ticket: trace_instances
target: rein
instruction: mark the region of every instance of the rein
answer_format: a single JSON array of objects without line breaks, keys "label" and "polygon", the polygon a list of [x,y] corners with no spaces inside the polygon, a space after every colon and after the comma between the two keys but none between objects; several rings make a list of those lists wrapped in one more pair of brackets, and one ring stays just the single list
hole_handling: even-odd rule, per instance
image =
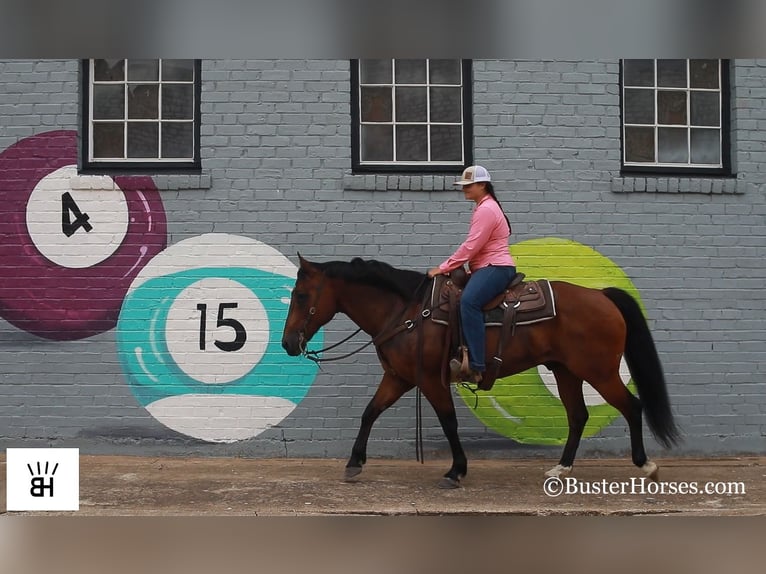
[{"label": "rein", "polygon": [[[324,362],[332,362],[348,358],[358,353],[373,344],[377,347],[402,332],[411,330],[416,327],[421,320],[430,316],[432,309],[422,309],[419,317],[413,320],[407,319],[395,328],[391,329],[392,325],[400,321],[407,312],[409,308],[406,304],[401,313],[382,330],[382,332],[360,347],[346,354],[329,358],[321,358],[321,354],[334,349],[345,343],[362,331],[361,327],[345,338],[338,342],[319,350],[303,350],[302,355],[308,359],[320,365]],[[300,331],[301,337],[316,311],[316,307],[312,305]],[[316,301],[319,301],[324,285],[324,278],[317,291]],[[413,292],[417,293],[428,278],[427,274]]]},{"label": "rein", "polygon": [[339,356],[328,358],[321,358],[319,355],[335,348],[350,340],[363,330],[359,328],[350,335],[338,342],[334,344],[319,350],[303,350],[303,356],[321,366],[321,363],[326,362],[331,362],[341,360],[352,356],[373,344],[374,340],[371,340],[355,350]]},{"label": "rein", "polygon": [[[308,359],[314,362],[321,367],[321,362],[331,362],[347,358],[361,351],[374,342],[372,340],[352,352],[339,356],[331,358],[321,358],[320,354],[333,349],[348,341],[358,334],[363,329],[359,328],[349,336],[334,344],[319,350],[311,351],[303,348],[302,355]],[[316,313],[316,307],[314,304],[310,309],[301,329],[299,331],[301,339],[303,339],[305,331],[310,321]],[[317,290],[316,299],[317,304],[320,299],[326,280],[324,277]]]}]

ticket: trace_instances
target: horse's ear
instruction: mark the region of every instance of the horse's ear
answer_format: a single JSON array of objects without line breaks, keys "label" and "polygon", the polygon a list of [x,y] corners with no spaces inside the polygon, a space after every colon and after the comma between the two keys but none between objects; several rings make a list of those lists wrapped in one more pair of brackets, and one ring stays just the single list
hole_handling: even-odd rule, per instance
[{"label": "horse's ear", "polygon": [[299,269],[307,273],[311,273],[314,269],[313,264],[301,256],[301,255],[298,251],[299,265]]}]

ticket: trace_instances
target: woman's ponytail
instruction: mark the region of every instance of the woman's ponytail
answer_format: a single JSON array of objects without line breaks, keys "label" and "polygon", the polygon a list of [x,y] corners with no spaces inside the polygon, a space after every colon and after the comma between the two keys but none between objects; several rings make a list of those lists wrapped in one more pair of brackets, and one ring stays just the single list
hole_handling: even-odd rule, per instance
[{"label": "woman's ponytail", "polygon": [[501,204],[497,198],[494,188],[491,182],[485,182],[485,188],[487,192],[499,206],[503,214],[508,225],[509,234],[512,234],[512,229],[509,218],[508,218],[503,209]]}]

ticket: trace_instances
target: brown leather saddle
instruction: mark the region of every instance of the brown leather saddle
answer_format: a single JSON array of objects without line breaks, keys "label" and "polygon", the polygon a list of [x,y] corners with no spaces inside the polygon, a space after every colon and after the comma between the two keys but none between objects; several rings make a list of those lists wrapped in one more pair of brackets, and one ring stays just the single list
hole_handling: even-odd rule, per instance
[{"label": "brown leather saddle", "polygon": [[[518,272],[505,290],[483,307],[486,328],[501,328],[498,347],[479,387],[482,390],[489,390],[493,385],[502,364],[502,351],[509,339],[513,337],[517,326],[531,324],[551,319],[556,316],[555,299],[549,281],[542,279],[535,281],[524,281],[525,275]],[[431,295],[431,320],[447,327],[445,334],[445,365],[463,344],[460,330],[459,309],[460,296],[470,278],[464,269],[458,269],[447,275],[439,275],[434,282]]]}]

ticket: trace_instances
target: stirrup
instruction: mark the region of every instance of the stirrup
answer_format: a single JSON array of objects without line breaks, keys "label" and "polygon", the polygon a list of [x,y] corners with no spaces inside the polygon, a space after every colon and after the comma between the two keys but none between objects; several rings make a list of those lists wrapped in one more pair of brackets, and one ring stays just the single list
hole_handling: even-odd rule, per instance
[{"label": "stirrup", "polygon": [[457,349],[460,358],[454,356],[449,362],[450,382],[461,382],[465,380],[465,375],[470,371],[469,364],[468,351],[466,346],[462,345]]},{"label": "stirrup", "polygon": [[470,369],[466,374],[465,372],[464,381],[477,386],[481,390],[485,390],[482,386],[483,380],[484,382],[484,377],[481,372],[475,371],[474,369]]},{"label": "stirrup", "polygon": [[461,382],[462,378],[461,367],[461,362],[456,358],[452,358],[449,362],[450,382],[453,383]]},{"label": "stirrup", "polygon": [[477,386],[480,389],[482,389],[482,383],[484,379],[483,374],[469,367],[468,368],[456,358],[452,358],[449,363],[450,375],[450,382],[457,383],[465,383]]}]

